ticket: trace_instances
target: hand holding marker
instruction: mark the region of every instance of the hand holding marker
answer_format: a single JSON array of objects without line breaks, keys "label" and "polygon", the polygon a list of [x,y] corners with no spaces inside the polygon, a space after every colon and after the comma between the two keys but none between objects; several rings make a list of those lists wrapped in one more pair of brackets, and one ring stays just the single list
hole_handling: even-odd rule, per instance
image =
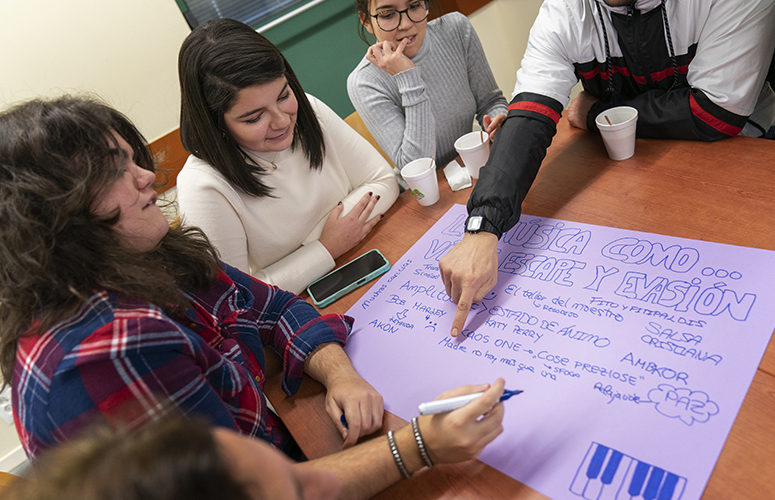
[{"label": "hand holding marker", "polygon": [[[472,401],[482,396],[483,392],[471,394],[433,401],[419,404],[419,409],[420,415],[429,415],[453,411],[466,405]],[[522,389],[513,391],[505,390],[499,400],[500,403],[515,395],[522,393]]]},{"label": "hand holding marker", "polygon": [[[453,411],[462,407],[474,400],[482,396],[484,392],[479,392],[471,394],[433,401],[419,404],[419,409],[420,415],[429,415]],[[522,390],[505,390],[499,399],[499,403],[505,401],[515,395],[522,393]],[[347,427],[347,422],[344,414],[342,414],[340,420],[343,425]]]}]

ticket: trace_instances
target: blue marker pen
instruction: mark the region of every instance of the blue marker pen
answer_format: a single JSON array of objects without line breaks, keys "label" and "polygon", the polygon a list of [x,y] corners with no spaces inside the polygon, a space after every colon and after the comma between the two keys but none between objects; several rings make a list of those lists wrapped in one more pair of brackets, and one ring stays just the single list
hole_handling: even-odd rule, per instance
[{"label": "blue marker pen", "polygon": [[340,418],[340,422],[346,427],[348,427],[348,424],[345,417],[345,414],[343,413]]},{"label": "blue marker pen", "polygon": [[[429,415],[452,411],[462,407],[483,395],[483,392],[450,398],[423,403],[419,405],[419,411],[421,415]],[[522,390],[509,391],[505,389],[503,394],[498,401],[503,402],[515,395],[522,393]]]}]

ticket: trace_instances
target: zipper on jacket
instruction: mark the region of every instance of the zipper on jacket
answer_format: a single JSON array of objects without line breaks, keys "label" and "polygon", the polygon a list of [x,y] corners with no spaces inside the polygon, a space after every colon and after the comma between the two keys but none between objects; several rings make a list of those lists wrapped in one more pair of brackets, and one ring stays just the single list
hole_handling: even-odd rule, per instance
[{"label": "zipper on jacket", "polygon": [[636,64],[631,69],[633,75],[641,74],[643,73],[642,69],[644,66],[642,58],[642,53],[640,45],[642,30],[642,18],[639,11],[638,11],[632,6],[627,6],[627,20],[629,36],[628,44],[631,48],[631,52],[635,60],[633,62]]}]

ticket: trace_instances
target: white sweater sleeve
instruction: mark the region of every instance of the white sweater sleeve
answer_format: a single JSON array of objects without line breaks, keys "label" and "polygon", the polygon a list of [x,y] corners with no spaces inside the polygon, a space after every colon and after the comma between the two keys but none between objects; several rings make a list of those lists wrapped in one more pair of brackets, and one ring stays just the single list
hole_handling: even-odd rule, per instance
[{"label": "white sweater sleeve", "polygon": [[178,201],[182,224],[199,227],[217,250],[222,261],[245,272],[249,273],[247,236],[242,223],[242,201],[233,187],[224,179],[218,177],[211,168],[203,162],[191,156],[177,178]]},{"label": "white sweater sleeve", "polygon": [[[372,213],[371,218],[385,212],[397,200],[398,190],[396,178],[390,166],[376,150],[327,106],[316,98],[309,96],[310,101],[320,121],[326,141],[324,169],[336,170],[341,166],[346,174],[349,194],[342,200],[344,206],[343,215],[347,214],[366,193],[370,192],[381,197]],[[257,272],[254,277],[274,284],[295,293],[300,293],[313,281],[334,268],[335,262],[328,251],[318,239],[304,245],[284,258]],[[327,219],[329,213],[325,213],[323,219]]]},{"label": "white sweater sleeve", "polygon": [[191,157],[178,177],[178,201],[183,224],[200,227],[219,253],[221,260],[249,274],[258,279],[297,294],[303,292],[308,284],[334,268],[334,259],[318,240],[302,246],[285,257],[262,269],[251,269],[248,256],[248,238],[243,222],[243,217],[248,217],[243,198],[247,196],[239,192],[209,166],[200,160]]},{"label": "white sweater sleeve", "polygon": [[[396,177],[390,166],[371,144],[356,132],[328,107],[320,101],[311,99],[313,105],[327,137],[327,146],[326,155],[333,155],[327,161],[340,162],[347,176],[350,186],[350,192],[342,201],[344,205],[343,215],[347,214],[362,197],[369,192],[381,196],[370,217],[373,217],[388,210],[398,197],[399,191]],[[379,230],[378,226],[373,230]]]},{"label": "white sweater sleeve", "polygon": [[302,293],[310,283],[322,276],[334,268],[335,262],[328,251],[317,239],[316,240],[305,245],[278,261],[254,273],[254,277],[265,282],[273,284],[280,288],[296,294]]}]

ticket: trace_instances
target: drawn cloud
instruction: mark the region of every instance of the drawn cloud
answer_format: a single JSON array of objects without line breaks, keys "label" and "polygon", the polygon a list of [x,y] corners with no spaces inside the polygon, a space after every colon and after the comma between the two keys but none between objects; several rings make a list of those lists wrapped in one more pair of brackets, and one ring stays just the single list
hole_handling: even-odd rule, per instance
[{"label": "drawn cloud", "polygon": [[655,403],[655,409],[661,414],[670,418],[678,418],[689,427],[695,422],[704,423],[719,412],[719,407],[706,393],[685,388],[675,388],[668,384],[660,384],[657,388],[651,389],[648,394],[649,401],[642,401]]}]

